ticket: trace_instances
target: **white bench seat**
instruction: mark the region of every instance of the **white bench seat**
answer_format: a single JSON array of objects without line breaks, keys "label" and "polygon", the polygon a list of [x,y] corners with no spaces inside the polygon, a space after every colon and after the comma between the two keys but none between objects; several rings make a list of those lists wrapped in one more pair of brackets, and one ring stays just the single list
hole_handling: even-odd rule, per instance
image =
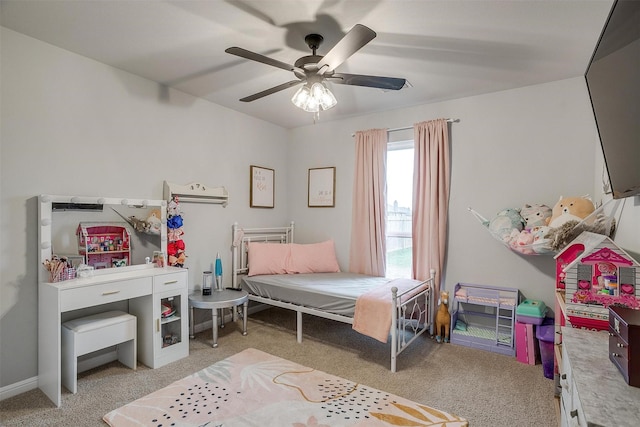
[{"label": "white bench seat", "polygon": [[102,349],[113,346],[117,346],[118,360],[126,366],[134,370],[137,370],[136,317],[123,311],[110,311],[66,321],[61,328],[62,338],[62,384],[71,392],[75,394],[77,391],[78,357]]}]

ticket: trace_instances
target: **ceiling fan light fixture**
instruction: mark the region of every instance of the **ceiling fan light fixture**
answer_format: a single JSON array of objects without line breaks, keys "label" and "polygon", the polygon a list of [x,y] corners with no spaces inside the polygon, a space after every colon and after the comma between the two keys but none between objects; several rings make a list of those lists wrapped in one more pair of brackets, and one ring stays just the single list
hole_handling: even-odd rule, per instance
[{"label": "ceiling fan light fixture", "polygon": [[291,100],[295,106],[304,110],[310,97],[311,97],[311,93],[308,87],[305,85],[298,89]]},{"label": "ceiling fan light fixture", "polygon": [[334,95],[324,83],[315,83],[314,86],[322,88],[317,91],[321,93],[319,98],[320,104],[323,110],[327,110],[333,107],[338,103]]},{"label": "ceiling fan light fixture", "polygon": [[326,110],[334,107],[337,103],[336,98],[323,82],[315,82],[309,87],[307,83],[297,91],[292,98],[292,103],[299,108],[303,109],[304,111],[316,113],[322,110]]}]

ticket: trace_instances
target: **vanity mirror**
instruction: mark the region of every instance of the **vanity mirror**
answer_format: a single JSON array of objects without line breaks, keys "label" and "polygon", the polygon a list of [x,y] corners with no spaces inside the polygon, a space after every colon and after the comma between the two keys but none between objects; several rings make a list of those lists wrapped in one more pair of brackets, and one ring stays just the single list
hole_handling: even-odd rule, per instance
[{"label": "vanity mirror", "polygon": [[[135,199],[77,196],[40,195],[39,200],[39,260],[40,266],[54,256],[66,256],[76,265],[80,263],[96,264],[102,270],[96,270],[95,274],[105,274],[126,269],[144,268],[147,258],[152,260],[155,252],[162,252],[166,260],[167,241],[166,220],[166,200]],[[93,246],[83,251],[79,250],[78,232],[87,234],[87,230],[101,231],[107,238],[107,242],[89,238],[88,244]],[[50,282],[50,277],[46,268],[39,268],[39,282]],[[152,213],[160,217],[145,229],[140,221],[146,221]],[[105,256],[91,255],[92,259],[88,261],[86,253],[93,254],[101,253]],[[92,225],[103,228],[91,229]],[[115,269],[114,265],[125,265]],[[85,247],[85,241],[80,245]]]}]

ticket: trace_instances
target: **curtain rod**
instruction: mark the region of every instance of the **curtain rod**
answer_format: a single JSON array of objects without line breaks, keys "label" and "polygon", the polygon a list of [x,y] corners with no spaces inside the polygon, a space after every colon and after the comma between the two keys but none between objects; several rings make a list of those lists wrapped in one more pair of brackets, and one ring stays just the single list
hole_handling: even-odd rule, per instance
[{"label": "curtain rod", "polygon": [[[405,126],[407,127],[403,127],[388,129],[387,132],[388,133],[399,131],[412,129],[414,127],[412,126]],[[449,123],[457,123],[461,120],[460,119],[456,119],[448,118],[445,120]],[[355,135],[355,133],[354,133],[350,136],[354,137]]]}]

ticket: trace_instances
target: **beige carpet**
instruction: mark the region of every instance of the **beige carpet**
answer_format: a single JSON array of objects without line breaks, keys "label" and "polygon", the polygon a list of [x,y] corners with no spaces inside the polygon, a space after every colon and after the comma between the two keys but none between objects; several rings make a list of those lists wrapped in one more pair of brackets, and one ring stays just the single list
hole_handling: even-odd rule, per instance
[{"label": "beige carpet", "polygon": [[231,324],[219,332],[219,348],[211,349],[211,331],[204,331],[191,340],[189,357],[155,370],[139,365],[137,371],[133,371],[116,362],[79,374],[78,394],[73,395],[63,389],[61,408],[57,408],[37,389],[0,402],[0,423],[5,426],[106,426],[101,418],[109,412],[247,348],[252,347],[282,358],[391,393],[466,418],[472,426],[500,427],[523,426],[550,427],[558,425],[554,402],[554,386],[552,380],[544,378],[541,365],[531,366],[520,363],[512,357],[450,344],[438,344],[426,336],[399,356],[397,374],[389,371],[389,346],[352,331],[348,325],[304,315],[304,341],[300,345],[295,342],[295,313],[278,309],[271,309],[249,316],[248,335],[243,337],[238,326]]}]

